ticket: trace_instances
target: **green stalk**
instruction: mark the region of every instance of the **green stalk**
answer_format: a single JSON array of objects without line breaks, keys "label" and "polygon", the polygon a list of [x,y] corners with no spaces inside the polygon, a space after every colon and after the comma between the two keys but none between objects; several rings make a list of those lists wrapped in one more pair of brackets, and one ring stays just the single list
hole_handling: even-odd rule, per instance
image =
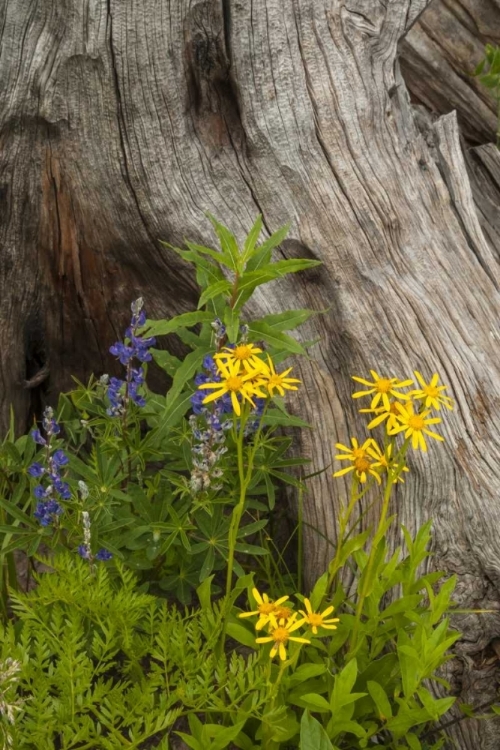
[{"label": "green stalk", "polygon": [[341,511],[339,518],[339,526],[335,556],[329,567],[329,575],[325,595],[326,597],[330,592],[340,565],[340,559],[343,548],[347,526],[355,506],[359,498],[356,492],[357,482],[356,473],[353,472],[350,495],[350,501],[345,513]]},{"label": "green stalk", "polygon": [[363,576],[363,581],[358,597],[355,614],[355,622],[352,635],[349,652],[347,659],[353,656],[357,643],[359,628],[365,600],[370,582],[377,549],[380,542],[384,536],[384,528],[388,512],[393,486],[397,480],[404,464],[404,458],[411,438],[407,438],[396,455],[397,467],[395,471],[388,473],[387,482],[384,492],[381,512],[376,532],[371,546],[369,558]]},{"label": "green stalk", "polygon": [[247,411],[246,404],[243,404],[239,423],[239,430],[237,430],[237,421],[235,415],[234,429],[237,452],[238,473],[239,477],[240,491],[238,503],[233,510],[228,537],[228,559],[226,583],[226,598],[229,598],[232,586],[232,579],[234,563],[235,548],[240,524],[244,509],[247,489],[253,461],[249,461],[249,465],[247,473],[245,473],[243,454],[244,428],[247,417]]}]

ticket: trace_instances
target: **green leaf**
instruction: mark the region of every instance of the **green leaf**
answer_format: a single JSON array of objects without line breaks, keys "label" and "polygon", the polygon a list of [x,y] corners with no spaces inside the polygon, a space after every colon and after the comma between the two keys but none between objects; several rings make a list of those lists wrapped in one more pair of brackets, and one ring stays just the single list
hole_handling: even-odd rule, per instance
[{"label": "green leaf", "polygon": [[257,270],[270,263],[273,249],[281,244],[288,234],[289,229],[289,225],[285,225],[279,229],[274,233],[257,248],[248,262],[246,267],[247,271],[253,270]]},{"label": "green leaf", "polygon": [[274,329],[266,324],[259,321],[250,323],[249,328],[250,333],[256,337],[261,339],[274,348],[279,351],[284,351],[295,354],[307,355],[306,351],[300,343],[290,336]]},{"label": "green leaf", "polygon": [[318,694],[314,693],[307,693],[309,694],[302,695],[299,700],[302,705],[307,708],[313,711],[323,712],[330,713],[331,709],[330,705],[326,699],[322,696]]},{"label": "green leaf", "polygon": [[[271,264],[268,268],[272,268],[275,275],[280,277],[290,273],[295,273],[322,265],[321,261],[309,259],[293,258],[279,261]],[[265,266],[262,270],[266,270]]]},{"label": "green leaf", "polygon": [[229,621],[227,624],[226,631],[227,635],[248,648],[256,649],[257,647],[255,640],[255,633],[244,626],[242,623]]},{"label": "green leaf", "polygon": [[169,320],[147,320],[143,329],[147,336],[155,336],[166,335],[175,331],[179,328],[188,328],[200,323],[213,321],[213,315],[211,312],[198,310],[193,312],[186,313],[176,316]]},{"label": "green leaf", "polygon": [[175,374],[172,385],[166,397],[166,408],[168,409],[188,383],[192,380],[198,368],[201,366],[204,356],[210,352],[204,347],[200,347],[187,355]]},{"label": "green leaf", "polygon": [[300,750],[335,750],[335,749],[321,724],[306,710],[302,716],[300,728]]},{"label": "green leaf", "polygon": [[209,285],[203,292],[200,297],[198,304],[198,309],[205,305],[208,301],[213,299],[216,297],[224,295],[230,292],[233,285],[228,280],[224,279]]},{"label": "green leaf", "polygon": [[303,683],[313,677],[316,677],[325,674],[327,670],[325,664],[309,664],[301,664],[289,678],[288,683],[290,687]]},{"label": "green leaf", "polygon": [[308,320],[312,316],[318,314],[316,311],[305,309],[298,309],[296,310],[290,310],[276,314],[270,314],[263,317],[258,322],[266,325],[273,330],[280,332],[293,330]]},{"label": "green leaf", "polygon": [[259,237],[262,230],[262,216],[259,214],[246,239],[244,245],[242,261],[244,265],[250,259],[254,253],[256,243]]},{"label": "green leaf", "polygon": [[185,241],[186,246],[192,251],[198,253],[202,255],[207,255],[212,258],[216,262],[224,265],[230,269],[234,269],[231,257],[220,251],[193,243],[186,240]]},{"label": "green leaf", "polygon": [[226,331],[229,343],[234,343],[237,341],[239,333],[240,318],[238,314],[235,310],[228,306],[225,310],[224,317],[223,321],[226,327]]},{"label": "green leaf", "polygon": [[237,242],[233,234],[225,226],[220,223],[208,212],[207,216],[211,222],[219,239],[223,253],[232,262],[232,268],[235,272],[239,272],[242,270],[241,265],[241,258]]},{"label": "green leaf", "polygon": [[369,680],[367,683],[367,689],[376,706],[381,718],[387,719],[392,717],[392,710],[390,702],[382,686],[377,682]]},{"label": "green leaf", "polygon": [[176,372],[182,364],[182,360],[176,357],[166,350],[150,349],[152,355],[154,360],[169,376],[174,377]]}]

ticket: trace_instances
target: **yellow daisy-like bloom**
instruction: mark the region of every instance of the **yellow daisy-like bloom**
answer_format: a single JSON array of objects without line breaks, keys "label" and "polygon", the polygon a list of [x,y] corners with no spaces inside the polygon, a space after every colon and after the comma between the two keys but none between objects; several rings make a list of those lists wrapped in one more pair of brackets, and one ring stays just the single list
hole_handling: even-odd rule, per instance
[{"label": "yellow daisy-like bloom", "polygon": [[430,411],[425,411],[421,413],[415,413],[413,407],[413,403],[406,405],[398,404],[398,409],[400,413],[398,420],[400,424],[389,433],[393,435],[404,431],[404,439],[411,438],[412,449],[420,448],[424,451],[428,451],[424,435],[425,434],[439,441],[444,441],[444,438],[428,429],[428,425],[438,424],[442,421],[439,417],[430,418],[426,418]]},{"label": "yellow daisy-like bloom", "polygon": [[280,605],[276,607],[275,611],[273,612],[273,616],[275,617],[279,625],[285,624],[294,614],[293,610],[289,607]]},{"label": "yellow daisy-like bloom", "polygon": [[442,391],[446,390],[447,386],[442,385],[438,387],[439,375],[435,373],[427,385],[420,372],[414,371],[415,376],[422,388],[411,392],[409,395],[416,399],[424,399],[424,407],[428,409],[433,408],[439,411],[441,404],[449,410],[453,410],[453,399],[443,394]]},{"label": "yellow daisy-like bloom", "polygon": [[397,398],[406,400],[410,396],[399,392],[396,389],[412,385],[414,384],[412,380],[407,380],[401,381],[397,378],[380,377],[375,371],[370,370],[373,380],[373,382],[352,375],[352,379],[364,385],[369,386],[369,390],[356,392],[352,394],[352,398],[359,398],[366,395],[375,394],[371,402],[371,409],[375,409],[381,400],[386,409],[389,410],[390,406],[389,394]]},{"label": "yellow daisy-like bloom", "polygon": [[262,398],[266,398],[266,394],[261,392],[258,388],[259,382],[253,381],[257,374],[255,371],[241,373],[239,360],[227,363],[218,360],[217,366],[223,379],[219,382],[205,383],[200,385],[198,389],[212,389],[213,393],[209,394],[202,402],[205,404],[217,399],[229,392],[234,412],[238,417],[241,413],[241,406],[237,394],[241,395],[243,399],[248,401],[254,406],[251,396],[257,396]]},{"label": "yellow daisy-like bloom", "polygon": [[259,380],[259,385],[262,385],[266,387],[271,397],[275,388],[281,396],[285,396],[285,390],[299,390],[295,384],[296,383],[302,383],[298,379],[286,377],[291,372],[292,368],[289,368],[282,373],[277,373],[275,369],[274,364],[268,354],[268,364],[262,362],[261,380]]},{"label": "yellow daisy-like bloom", "polygon": [[270,600],[267,594],[265,592],[262,596],[257,588],[253,588],[252,593],[254,598],[257,603],[257,610],[250,612],[239,613],[238,617],[243,618],[258,615],[259,619],[255,626],[256,630],[261,630],[270,620],[271,616],[275,617],[275,613],[281,609],[286,609],[281,607],[284,602],[288,600],[289,596],[284,596],[275,601]]},{"label": "yellow daisy-like bloom", "polygon": [[[392,429],[398,425],[397,417],[399,414],[396,401],[391,401],[387,410],[385,406],[378,407],[375,409],[359,409],[360,413],[367,413],[378,414],[367,426],[368,429],[372,429],[381,424],[385,420],[387,420],[386,426],[388,431]],[[408,394],[409,397],[412,394]]]},{"label": "yellow daisy-like bloom", "polygon": [[[369,450],[370,456],[376,460],[372,465],[372,469],[379,470],[382,474],[385,470],[387,473],[396,471],[398,465],[396,463],[392,455],[393,448],[392,444],[388,445],[383,452],[376,442],[375,440]],[[404,483],[404,480],[401,476],[402,472],[409,472],[409,468],[407,466],[403,466],[395,481],[398,482]]]},{"label": "yellow daisy-like bloom", "polygon": [[270,659],[274,658],[277,653],[283,662],[286,658],[286,644],[291,641],[308,644],[310,640],[300,637],[290,635],[304,624],[304,620],[296,621],[296,612],[285,624],[280,625],[272,614],[270,620],[270,631],[268,636],[256,638],[256,643],[273,643],[270,653]]},{"label": "yellow daisy-like bloom", "polygon": [[221,352],[214,355],[214,359],[217,363],[220,361],[228,363],[231,362],[238,362],[242,370],[249,372],[256,369],[260,369],[262,365],[262,361],[257,355],[262,353],[262,349],[258,348],[251,343],[241,343],[233,347],[224,347]]},{"label": "yellow daisy-like bloom", "polygon": [[306,612],[300,610],[300,614],[304,616],[305,620],[311,627],[313,634],[317,634],[318,630],[318,627],[335,630],[337,627],[335,623],[339,622],[339,618],[335,618],[325,619],[334,611],[334,607],[332,606],[327,607],[322,613],[318,613],[314,612],[309,599],[305,598],[304,603],[306,608]]},{"label": "yellow daisy-like bloom", "polygon": [[349,448],[339,443],[335,444],[337,449],[345,451],[345,454],[339,454],[335,456],[335,460],[348,460],[352,462],[352,465],[338,471],[333,474],[334,477],[339,477],[351,471],[355,471],[357,477],[361,483],[365,483],[368,475],[373,476],[380,485],[381,481],[380,476],[373,468],[369,456],[368,448],[373,442],[372,438],[367,439],[361,447],[356,438],[351,438],[353,448]]}]

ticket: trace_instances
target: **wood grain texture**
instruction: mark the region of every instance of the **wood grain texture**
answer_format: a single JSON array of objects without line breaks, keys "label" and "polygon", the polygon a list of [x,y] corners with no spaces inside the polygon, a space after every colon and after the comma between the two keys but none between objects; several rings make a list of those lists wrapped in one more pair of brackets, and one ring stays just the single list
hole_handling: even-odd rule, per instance
[{"label": "wood grain texture", "polygon": [[[399,0],[125,0],[5,0],[0,6],[0,293],[3,305],[0,326],[0,406],[5,420],[9,402],[25,417],[36,393],[48,399],[70,384],[69,374],[109,371],[113,365],[107,349],[127,319],[129,302],[142,293],[152,318],[191,309],[196,297],[191,270],[159,246],[158,237],[179,244],[184,236],[209,244],[212,240],[203,212],[209,209],[242,238],[259,211],[269,232],[290,221],[290,237],[280,248],[285,257],[303,256],[321,259],[324,265],[285,282],[274,283],[256,298],[253,311],[260,314],[303,306],[330,310],[304,326],[304,339],[320,338],[309,359],[295,363],[304,386],[300,399],[289,405],[316,427],[301,434],[300,449],[318,470],[331,464],[334,443],[365,432],[351,395],[353,374],[367,374],[369,368],[402,376],[419,367],[427,376],[438,370],[456,398],[457,408],[442,424],[447,442],[411,459],[412,479],[398,489],[394,508],[411,530],[429,518],[434,519],[435,564],[459,575],[458,599],[464,606],[500,610],[499,438],[500,364],[498,325],[500,268],[495,220],[477,215],[454,116],[438,120],[425,136],[418,128],[396,57],[401,37],[425,22],[424,3]],[[464,637],[450,671],[455,691],[471,703],[494,691],[500,673],[491,644],[500,636],[500,614],[463,616]],[[334,545],[337,507],[349,488],[327,471],[311,480],[306,505],[308,578],[323,570]],[[461,749],[497,749],[500,733],[495,724],[459,724],[451,732]],[[477,150],[479,180],[496,180],[498,164],[489,171],[487,152]],[[485,240],[480,224],[493,227]],[[401,543],[397,527],[390,543]]]},{"label": "wood grain texture", "polygon": [[424,14],[420,15],[408,34],[402,40],[400,46],[401,64],[403,75],[414,100],[437,114],[446,114],[456,109],[462,134],[473,144],[484,143],[494,140],[497,126],[497,106],[493,97],[483,85],[471,75],[478,63],[484,56],[485,43],[500,44],[500,6],[497,0],[434,0]]}]

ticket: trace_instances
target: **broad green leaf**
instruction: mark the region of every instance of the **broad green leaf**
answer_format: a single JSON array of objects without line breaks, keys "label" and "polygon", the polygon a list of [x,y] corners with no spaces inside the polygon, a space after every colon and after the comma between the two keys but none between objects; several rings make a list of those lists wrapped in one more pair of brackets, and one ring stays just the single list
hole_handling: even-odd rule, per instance
[{"label": "broad green leaf", "polygon": [[257,647],[255,639],[256,637],[254,632],[245,627],[242,623],[229,621],[226,628],[227,635],[248,648],[256,649]]},{"label": "broad green leaf", "polygon": [[323,712],[330,713],[331,709],[330,705],[326,699],[322,696],[318,694],[314,693],[307,693],[309,694],[302,695],[299,700],[305,707],[313,711]]},{"label": "broad green leaf", "polygon": [[166,405],[167,409],[174,401],[185,387],[190,382],[201,365],[205,355],[209,353],[209,350],[203,347],[190,352],[185,358],[182,364],[178,369],[175,374],[172,385],[166,397]]},{"label": "broad green leaf", "polygon": [[228,306],[225,311],[223,321],[226,327],[226,332],[228,339],[229,343],[236,343],[239,333],[240,319],[238,314],[235,310]]},{"label": "broad green leaf", "polygon": [[193,312],[186,313],[176,316],[169,320],[160,320],[156,321],[147,319],[144,329],[147,336],[156,336],[165,335],[174,332],[179,328],[188,328],[200,323],[213,321],[213,316],[210,312],[198,310]]},{"label": "broad green leaf", "polygon": [[205,305],[209,301],[215,298],[215,297],[222,296],[229,293],[233,287],[232,283],[224,279],[209,285],[203,292],[200,297],[198,304],[198,309]]},{"label": "broad green leaf", "polygon": [[302,716],[300,727],[300,750],[335,750],[325,730],[319,722],[306,710]]},{"label": "broad green leaf", "polygon": [[392,717],[392,710],[390,702],[382,686],[377,682],[371,680],[367,682],[367,689],[376,706],[381,718],[387,719]]},{"label": "broad green leaf", "polygon": [[315,664],[309,663],[300,665],[289,678],[288,683],[291,687],[303,683],[312,677],[316,677],[325,674],[327,670],[326,664]]}]

